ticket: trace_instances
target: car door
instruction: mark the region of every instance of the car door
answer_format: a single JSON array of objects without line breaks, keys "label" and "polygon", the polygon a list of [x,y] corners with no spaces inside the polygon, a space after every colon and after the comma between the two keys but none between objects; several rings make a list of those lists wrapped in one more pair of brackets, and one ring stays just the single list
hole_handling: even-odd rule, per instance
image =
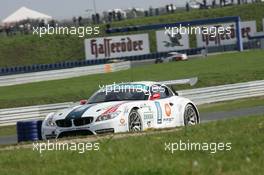
[{"label": "car door", "polygon": [[155,122],[156,128],[173,127],[175,126],[175,112],[176,112],[173,101],[174,101],[174,95],[168,87],[159,85],[154,85],[151,89],[151,93],[152,97],[154,94],[159,94],[160,97],[156,99],[151,99],[155,105],[156,110],[155,111]]}]

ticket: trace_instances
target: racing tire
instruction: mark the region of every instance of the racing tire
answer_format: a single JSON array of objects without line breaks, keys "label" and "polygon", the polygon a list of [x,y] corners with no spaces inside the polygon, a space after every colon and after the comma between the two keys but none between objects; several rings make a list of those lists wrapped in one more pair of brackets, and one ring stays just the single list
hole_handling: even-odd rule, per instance
[{"label": "racing tire", "polygon": [[185,108],[184,117],[184,125],[186,126],[190,126],[198,124],[199,122],[198,114],[195,108],[192,104],[187,104]]},{"label": "racing tire", "polygon": [[136,109],[133,109],[130,113],[128,118],[128,122],[129,132],[138,132],[143,130],[142,120],[140,115]]}]

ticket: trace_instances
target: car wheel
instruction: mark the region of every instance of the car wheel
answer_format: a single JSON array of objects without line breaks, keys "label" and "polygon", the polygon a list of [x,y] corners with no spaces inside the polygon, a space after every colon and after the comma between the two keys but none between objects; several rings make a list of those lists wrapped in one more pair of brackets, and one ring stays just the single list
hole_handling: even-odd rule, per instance
[{"label": "car wheel", "polygon": [[137,112],[138,111],[134,109],[130,112],[129,117],[129,131],[131,132],[135,132],[142,131],[142,122],[140,114]]},{"label": "car wheel", "polygon": [[198,122],[198,115],[196,111],[196,110],[193,105],[189,104],[185,107],[184,118],[184,125],[187,126],[196,125]]}]

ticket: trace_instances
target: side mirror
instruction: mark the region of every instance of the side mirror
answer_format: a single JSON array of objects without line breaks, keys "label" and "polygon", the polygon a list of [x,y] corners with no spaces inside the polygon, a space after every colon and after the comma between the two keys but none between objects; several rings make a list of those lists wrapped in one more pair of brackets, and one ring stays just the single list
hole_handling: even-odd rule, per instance
[{"label": "side mirror", "polygon": [[89,100],[80,100],[80,105],[85,105],[88,101]]},{"label": "side mirror", "polygon": [[160,94],[158,93],[153,94],[150,98],[150,100],[155,100],[160,99]]}]

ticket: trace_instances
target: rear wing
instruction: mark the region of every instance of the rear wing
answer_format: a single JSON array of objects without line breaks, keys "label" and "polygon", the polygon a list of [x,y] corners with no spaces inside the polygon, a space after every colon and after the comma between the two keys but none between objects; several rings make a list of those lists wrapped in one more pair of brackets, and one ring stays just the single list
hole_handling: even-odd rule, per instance
[{"label": "rear wing", "polygon": [[174,80],[164,81],[158,82],[158,83],[169,86],[178,85],[189,84],[190,86],[194,86],[198,81],[198,77],[191,77],[193,78],[186,79]]}]

